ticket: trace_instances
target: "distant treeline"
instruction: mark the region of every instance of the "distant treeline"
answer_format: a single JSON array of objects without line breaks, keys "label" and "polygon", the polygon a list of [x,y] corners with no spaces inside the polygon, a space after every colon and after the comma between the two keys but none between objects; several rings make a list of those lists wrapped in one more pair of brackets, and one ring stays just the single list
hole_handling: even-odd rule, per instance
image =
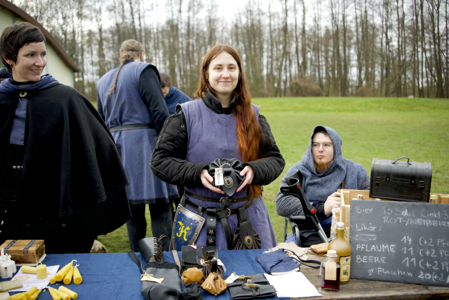
[{"label": "distant treeline", "polygon": [[14,0],[14,4],[20,7],[39,22],[58,40],[82,71],[75,74],[75,87],[91,100],[96,100],[96,82],[106,72],[112,68],[118,59],[118,51],[122,40],[133,38],[143,43],[145,50],[145,60],[156,65],[158,69],[169,73],[175,86],[192,96],[197,87],[202,57],[211,46],[218,43],[226,43],[235,47],[241,54],[252,95],[258,97],[307,96],[382,96],[449,97],[449,55],[448,20],[449,0],[242,0],[245,4],[231,16],[221,10],[214,0],[200,0]]}]

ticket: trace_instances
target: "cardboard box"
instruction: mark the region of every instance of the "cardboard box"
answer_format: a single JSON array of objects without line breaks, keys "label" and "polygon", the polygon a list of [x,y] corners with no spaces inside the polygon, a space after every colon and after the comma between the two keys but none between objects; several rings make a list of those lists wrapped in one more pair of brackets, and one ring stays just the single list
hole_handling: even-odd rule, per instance
[{"label": "cardboard box", "polygon": [[2,250],[3,248],[5,254],[11,255],[11,259],[15,261],[16,264],[37,264],[41,258],[45,255],[45,247],[44,240],[7,240],[0,246]]}]

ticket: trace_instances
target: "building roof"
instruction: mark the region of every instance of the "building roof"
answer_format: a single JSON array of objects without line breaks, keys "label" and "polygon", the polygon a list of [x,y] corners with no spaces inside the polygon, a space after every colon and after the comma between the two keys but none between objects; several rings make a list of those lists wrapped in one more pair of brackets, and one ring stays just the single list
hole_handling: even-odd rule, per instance
[{"label": "building roof", "polygon": [[64,49],[54,37],[40,24],[34,19],[29,15],[21,9],[10,2],[6,0],[0,0],[0,6],[8,10],[19,17],[23,20],[30,23],[39,28],[44,35],[47,41],[53,48],[69,68],[76,72],[80,72],[81,70],[75,64],[69,56]]}]

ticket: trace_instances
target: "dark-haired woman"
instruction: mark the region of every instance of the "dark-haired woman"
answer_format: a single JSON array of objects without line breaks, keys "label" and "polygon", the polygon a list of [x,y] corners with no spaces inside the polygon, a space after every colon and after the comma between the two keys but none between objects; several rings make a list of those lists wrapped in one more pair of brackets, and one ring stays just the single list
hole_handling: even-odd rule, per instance
[{"label": "dark-haired woman", "polygon": [[[219,249],[232,249],[229,232],[233,233],[237,227],[238,221],[235,208],[245,206],[248,219],[260,237],[262,249],[276,246],[276,241],[270,218],[262,196],[261,186],[270,183],[280,175],[285,165],[284,160],[276,144],[267,121],[259,112],[259,108],[251,103],[251,98],[241,64],[241,59],[235,49],[227,45],[216,45],[210,49],[204,57],[200,73],[200,82],[196,93],[200,98],[179,105],[175,115],[169,117],[162,130],[154,152],[151,165],[154,173],[164,181],[185,186],[187,195],[181,202],[190,210],[206,217],[210,208],[216,208],[215,212],[217,217],[215,230],[209,229],[212,221],[208,217],[195,243],[204,246],[215,246]],[[243,162],[243,170],[239,173],[246,178],[232,197],[232,204],[219,201],[225,197],[224,192],[212,184],[213,179],[208,172],[210,163],[219,158],[235,158]],[[222,219],[223,211],[227,212]]]},{"label": "dark-haired woman", "polygon": [[[121,145],[121,156],[130,184],[126,189],[133,217],[127,224],[130,246],[132,251],[138,251],[137,242],[146,236],[146,229],[145,206],[149,203],[153,236],[158,238],[162,235],[171,236],[172,214],[170,200],[179,197],[176,186],[168,184],[154,176],[150,168],[151,155],[159,133],[165,120],[169,114],[161,89],[160,77],[157,68],[153,65],[143,62],[143,47],[138,41],[130,39],[123,42],[120,49],[120,61],[117,67],[105,74],[97,83],[98,99],[98,109],[110,130],[117,144]],[[163,239],[164,250],[168,250],[168,239]]]},{"label": "dark-haired woman", "polygon": [[46,64],[46,49],[44,36],[37,27],[25,22],[12,25],[3,30],[0,41],[0,51],[2,62],[12,77],[4,81],[0,85],[0,242],[10,239],[44,239],[46,253],[74,253],[89,252],[97,235],[109,233],[122,225],[131,217],[125,191],[127,180],[116,146],[103,121],[89,101],[74,89],[61,84],[49,74],[41,76]]}]

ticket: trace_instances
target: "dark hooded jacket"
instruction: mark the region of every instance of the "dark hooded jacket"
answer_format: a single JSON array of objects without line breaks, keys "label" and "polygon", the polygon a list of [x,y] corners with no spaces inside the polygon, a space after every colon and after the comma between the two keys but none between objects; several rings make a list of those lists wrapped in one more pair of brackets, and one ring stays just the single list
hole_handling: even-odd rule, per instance
[{"label": "dark hooded jacket", "polygon": [[[41,81],[27,85],[11,84],[10,79],[0,84],[0,196],[2,205],[11,208],[7,215],[0,215],[1,220],[14,220],[15,230],[3,223],[1,239],[12,238],[26,239],[31,238],[56,240],[65,234],[94,237],[112,231],[124,224],[130,217],[129,206],[124,188],[128,183],[117,149],[109,132],[95,109],[88,100],[73,88],[54,82],[44,85],[40,84]],[[20,92],[22,98],[27,97],[26,114],[23,146],[11,144],[10,139]],[[17,182],[12,184],[8,181],[17,171],[15,167],[20,170]]]},{"label": "dark hooded jacket", "polygon": [[188,96],[181,91],[179,90],[175,87],[171,86],[168,93],[165,97],[165,101],[170,115],[174,114],[176,111],[176,105],[179,104],[187,102],[191,100]]},{"label": "dark hooded jacket", "polygon": [[[288,170],[282,181],[281,186],[286,186],[287,184],[285,179],[290,177],[295,174],[300,170],[303,175],[303,181],[302,186],[309,201],[318,201],[317,210],[317,214],[320,218],[324,218],[324,203],[328,197],[342,187],[343,179],[345,183],[345,189],[354,189],[365,190],[369,189],[369,177],[365,168],[361,165],[343,157],[341,148],[342,144],[342,140],[336,131],[329,127],[319,125],[314,128],[310,138],[308,147],[301,160]],[[316,173],[312,150],[312,140],[315,133],[321,130],[324,130],[329,136],[333,142],[334,152],[334,157],[328,170],[321,174]],[[285,195],[279,191],[276,197],[276,209],[278,214],[282,216],[291,216],[304,215],[302,206],[299,199],[293,196]]]}]

